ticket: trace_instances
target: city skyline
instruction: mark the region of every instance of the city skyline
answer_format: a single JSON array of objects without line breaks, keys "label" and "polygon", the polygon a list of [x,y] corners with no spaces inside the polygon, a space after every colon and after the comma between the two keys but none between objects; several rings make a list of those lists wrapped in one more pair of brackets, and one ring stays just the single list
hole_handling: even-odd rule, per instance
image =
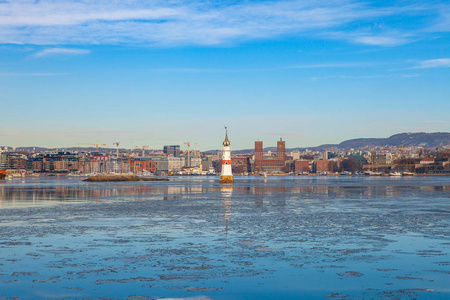
[{"label": "city skyline", "polygon": [[202,151],[220,148],[223,138],[223,126],[228,125],[232,149],[250,149],[255,139],[272,146],[281,137],[294,147],[308,147],[365,137],[386,137],[402,132],[449,132],[450,64],[450,5],[444,1],[391,1],[387,3],[348,1],[265,1],[232,2],[208,1],[167,2],[129,1],[94,3],[90,1],[28,1],[0,2],[0,144],[18,147],[33,146],[63,148],[97,141],[110,145],[117,141],[126,148],[145,145],[155,148],[186,142],[196,142]]},{"label": "city skyline", "polygon": [[[439,132],[429,133],[419,132],[417,133],[401,133],[385,138],[359,138],[346,140],[336,144],[332,144],[328,143],[316,146],[310,146],[302,147],[291,145],[285,149],[290,151],[303,150],[323,151],[326,150],[341,150],[382,149],[407,149],[414,148],[426,150],[447,149],[450,144],[450,132]],[[167,153],[179,158],[180,153],[185,153],[189,151],[210,152],[221,151],[220,148],[210,149],[205,150],[197,143],[190,143],[189,147],[186,143],[181,143],[169,145],[165,145],[159,148],[152,148],[147,145],[142,145],[131,147],[123,147],[120,142],[113,143],[113,146],[107,144],[103,144],[98,142],[96,143],[83,143],[69,147],[41,147],[33,145],[19,147],[8,145],[0,145],[0,152],[19,149],[29,151],[31,147],[38,151],[56,150],[61,151],[77,151],[100,152],[105,153],[109,151],[114,153],[118,150],[125,150],[139,153],[151,151]],[[264,151],[269,151],[276,150],[279,146],[275,146],[274,142],[278,145],[281,141],[285,144],[286,141],[281,138],[279,141],[270,140],[267,145],[263,147]],[[253,151],[253,148],[234,148],[232,152]],[[256,140],[251,143],[260,143],[264,144],[264,141]]]}]

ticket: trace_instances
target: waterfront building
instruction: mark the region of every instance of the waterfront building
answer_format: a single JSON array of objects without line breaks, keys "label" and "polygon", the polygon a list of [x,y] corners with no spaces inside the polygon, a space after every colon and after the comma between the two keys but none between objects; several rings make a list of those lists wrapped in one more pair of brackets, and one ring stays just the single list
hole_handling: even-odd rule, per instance
[{"label": "waterfront building", "polygon": [[2,152],[0,155],[0,169],[3,170],[21,170],[25,171],[27,165],[27,161],[28,159],[25,155],[17,153],[11,152]]},{"label": "waterfront building", "polygon": [[42,173],[62,173],[75,172],[80,170],[80,162],[79,154],[65,151],[59,151],[59,152],[40,154],[33,154],[30,158],[30,168],[33,172]]},{"label": "waterfront building", "polygon": [[168,157],[152,157],[152,161],[156,162],[156,169],[158,173],[175,173],[181,171],[185,164],[185,159],[182,157],[174,157],[170,156]]},{"label": "waterfront building", "polygon": [[203,157],[201,161],[201,166],[203,171],[207,171],[209,172],[213,167],[212,159],[208,157]]},{"label": "waterfront building", "polygon": [[250,164],[250,157],[231,157],[231,161],[232,169],[233,174],[240,174],[248,172],[250,172],[251,169]]},{"label": "waterfront building", "polygon": [[386,154],[378,154],[374,151],[371,151],[369,154],[371,164],[378,165],[386,165],[387,161],[387,159]]},{"label": "waterfront building", "polygon": [[92,153],[84,153],[80,156],[79,161],[80,169],[81,173],[84,173],[88,174],[93,173],[106,173],[107,167],[107,163],[109,160],[109,156],[107,155],[102,154],[98,152],[94,152]]},{"label": "waterfront building", "polygon": [[328,172],[332,171],[332,167],[331,162],[330,160],[317,160],[316,162],[315,160],[316,166],[316,172],[319,173],[324,172]]},{"label": "waterfront building", "polygon": [[227,133],[227,129],[225,126],[226,132],[226,136],[223,145],[222,166],[220,181],[220,183],[233,183],[234,181],[232,172],[231,159],[231,148],[230,146],[231,144],[228,138]]},{"label": "waterfront building", "polygon": [[211,159],[213,161],[217,161],[221,159],[222,155],[221,150],[215,150],[212,152],[203,153],[203,157],[207,157]]},{"label": "waterfront building", "polygon": [[282,172],[285,166],[285,162],[286,157],[285,152],[285,142],[281,139],[277,143],[277,153],[275,157],[275,155],[265,156],[263,154],[263,141],[255,141],[255,155],[254,168],[256,172],[261,172],[265,171],[270,172]]},{"label": "waterfront building", "polygon": [[168,146],[164,146],[163,150],[164,154],[166,154],[170,156],[176,157],[180,157],[180,145],[166,145]]},{"label": "waterfront building", "polygon": [[121,168],[121,163],[117,158],[117,156],[116,155],[116,159],[112,159],[106,162],[105,166],[106,170],[106,173],[121,173],[123,172]]},{"label": "waterfront building", "polygon": [[311,163],[307,160],[295,160],[294,165],[295,163],[295,172],[308,172],[309,174],[310,170],[309,163]]},{"label": "waterfront building", "polygon": [[197,158],[201,158],[201,151],[199,150],[195,150],[191,152],[191,157]]},{"label": "waterfront building", "polygon": [[60,161],[54,161],[54,171],[60,173],[64,173],[69,172],[78,171],[79,167],[79,162],[77,161],[72,161],[62,160]]},{"label": "waterfront building", "polygon": [[145,158],[129,158],[121,161],[121,169],[124,170],[129,170],[129,172],[131,172],[135,174],[140,174],[145,172],[154,173],[156,172],[157,168],[157,163],[152,160],[152,159],[144,157]]},{"label": "waterfront building", "polygon": [[[185,166],[188,167],[200,167],[202,163],[202,159],[200,158],[195,157],[191,157],[188,161],[188,159],[186,159],[186,164]],[[187,165],[189,162],[190,160],[190,166]]]},{"label": "waterfront building", "polygon": [[291,155],[292,158],[295,162],[295,160],[299,160],[300,158],[300,151],[296,150],[298,151],[291,151],[290,155]]},{"label": "waterfront building", "polygon": [[424,165],[425,164],[433,164],[435,163],[435,159],[430,157],[429,158],[425,158],[421,160],[420,159],[420,164]]}]

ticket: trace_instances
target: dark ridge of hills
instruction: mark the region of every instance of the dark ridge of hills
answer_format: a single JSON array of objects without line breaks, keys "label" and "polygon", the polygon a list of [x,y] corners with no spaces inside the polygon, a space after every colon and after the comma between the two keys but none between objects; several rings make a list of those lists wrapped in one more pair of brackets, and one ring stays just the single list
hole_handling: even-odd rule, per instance
[{"label": "dark ridge of hills", "polygon": [[[333,148],[343,149],[344,150],[353,148],[354,149],[361,149],[377,147],[422,147],[425,149],[432,149],[440,147],[450,146],[450,133],[446,132],[427,133],[423,132],[417,133],[402,133],[391,136],[387,138],[362,138],[347,140],[337,144],[331,144],[321,145],[317,147],[312,147],[307,149],[323,150]],[[306,148],[298,148],[302,150]]]},{"label": "dark ridge of hills", "polygon": [[[362,138],[347,140],[337,144],[326,144],[314,147],[301,147],[287,148],[286,151],[293,151],[298,150],[302,151],[306,149],[315,150],[328,150],[335,148],[344,150],[353,148],[354,149],[364,149],[376,147],[422,147],[425,149],[433,149],[446,146],[450,148],[450,133],[446,132],[428,133],[421,132],[417,133],[402,133],[391,136],[387,138]],[[233,154],[237,154],[254,153],[254,149],[245,149],[243,150],[239,150],[233,151]],[[263,151],[269,151],[276,152],[276,147],[266,147]]]},{"label": "dark ridge of hills", "polygon": [[[62,151],[76,152],[74,151],[83,152],[94,152],[96,151],[96,147],[78,147],[56,148],[34,147],[17,147],[16,146],[15,151],[20,152],[32,152],[33,150],[37,152],[44,151]],[[115,153],[117,149],[118,148],[103,148],[99,147],[99,153],[111,153],[109,152]],[[133,150],[123,148],[119,148],[119,151],[131,151]],[[13,148],[8,146],[9,150]],[[0,146],[2,148],[4,148],[4,146]]]},{"label": "dark ridge of hills", "polygon": [[427,149],[431,149],[450,145],[450,133],[443,132],[431,133],[427,133],[421,132],[419,133],[402,133],[391,136],[388,138],[365,138],[346,140],[335,146],[342,149],[359,148],[384,147],[422,147]]},{"label": "dark ridge of hills", "polygon": [[[364,149],[376,147],[422,147],[425,149],[433,149],[441,147],[450,147],[450,132],[442,132],[430,133],[420,132],[418,133],[402,133],[391,136],[387,138],[358,138],[344,141],[338,144],[326,144],[314,147],[301,147],[287,148],[286,151],[298,150],[302,151],[306,149],[317,150],[328,150],[335,148],[344,150],[353,148],[354,149]],[[59,148],[60,151],[86,151],[91,152],[95,151],[95,147],[70,147],[68,148]],[[254,149],[244,149],[240,150],[232,150],[233,154],[249,154],[254,153]],[[104,153],[115,153],[116,148],[99,148],[99,152]],[[34,147],[16,147],[16,151],[32,151]],[[35,151],[56,150],[56,148],[35,147]],[[263,151],[269,151],[276,152],[276,147],[266,147]],[[132,151],[132,149],[119,148],[119,151]],[[210,153],[217,150],[204,151]]]}]

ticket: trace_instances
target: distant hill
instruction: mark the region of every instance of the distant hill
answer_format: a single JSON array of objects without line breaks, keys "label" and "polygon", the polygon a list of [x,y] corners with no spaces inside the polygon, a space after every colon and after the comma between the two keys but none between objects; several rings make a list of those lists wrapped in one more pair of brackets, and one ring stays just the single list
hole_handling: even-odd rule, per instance
[{"label": "distant hill", "polygon": [[[76,147],[60,148],[56,148],[34,147],[15,147],[16,151],[21,152],[21,151],[26,152],[31,152],[36,151],[34,152],[47,151],[67,151],[72,152],[76,151],[81,152],[94,152],[96,151],[96,147]],[[115,153],[117,148],[105,148],[99,147],[99,153]],[[130,150],[123,148],[119,148],[119,151],[132,151],[130,148]],[[11,150],[13,148],[9,146],[8,148]],[[0,148],[4,148],[4,146],[0,146]]]},{"label": "distant hill", "polygon": [[[427,133],[421,132],[419,133],[402,133],[391,136],[387,138],[362,138],[347,140],[337,144],[326,144],[314,147],[303,147],[287,148],[286,151],[303,150],[307,149],[314,150],[325,150],[333,148],[344,149],[360,149],[376,147],[422,147],[426,149],[433,149],[439,147],[443,147],[447,146],[450,147],[450,132]],[[233,154],[239,154],[254,153],[254,149],[245,149],[233,151]],[[266,147],[263,151],[269,151],[276,152],[276,147]]]},{"label": "distant hill", "polygon": [[[365,138],[346,140],[335,146],[342,149],[358,148],[373,147],[419,147],[428,148],[426,149],[441,147],[450,145],[450,133],[441,132],[435,133],[427,133],[422,132],[418,133],[402,133],[391,136],[387,138]],[[327,145],[328,147],[331,145]]]}]

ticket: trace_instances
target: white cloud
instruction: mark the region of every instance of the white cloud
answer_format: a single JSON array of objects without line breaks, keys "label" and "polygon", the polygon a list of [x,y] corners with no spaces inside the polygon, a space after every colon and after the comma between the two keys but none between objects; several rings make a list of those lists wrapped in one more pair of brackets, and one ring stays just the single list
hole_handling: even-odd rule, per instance
[{"label": "white cloud", "polygon": [[333,39],[347,40],[355,43],[373,46],[383,46],[388,47],[397,46],[409,43],[419,38],[411,33],[407,33],[401,32],[397,30],[373,30],[377,32],[373,32],[369,29],[364,30],[357,30],[349,32],[332,32],[326,33],[326,37]]},{"label": "white cloud", "polygon": [[421,75],[417,74],[382,74],[380,75],[362,75],[358,76],[346,75],[324,76],[318,77],[312,77],[309,79],[313,81],[318,80],[341,79],[373,79],[392,78],[405,79],[418,77]]},{"label": "white cloud", "polygon": [[49,48],[38,52],[33,56],[38,57],[57,55],[83,55],[88,54],[92,51],[85,49],[84,49],[64,48]]},{"label": "white cloud", "polygon": [[356,37],[355,36],[354,41],[362,44],[380,46],[395,46],[405,44],[409,42],[409,40],[404,38],[405,37],[397,36],[375,36],[371,35],[373,36],[362,36]]},{"label": "white cloud", "polygon": [[67,73],[26,73],[8,72],[0,72],[0,77],[39,77],[54,76],[58,76],[67,75]]},{"label": "white cloud", "polygon": [[[389,28],[381,30],[368,30],[363,34],[355,34],[357,22],[373,23],[382,18],[407,14],[426,14],[430,9],[419,9],[415,6],[370,7],[367,3],[354,0],[315,0],[249,1],[226,4],[228,1],[176,0],[167,1],[157,0],[108,0],[101,1],[79,0],[15,0],[0,3],[0,44],[34,44],[38,45],[99,44],[181,45],[217,45],[255,39],[262,39],[288,35],[336,38],[369,45],[386,46],[396,46],[412,41],[404,32],[393,33]],[[439,19],[445,18],[445,4]],[[337,33],[345,27],[344,34]]]},{"label": "white cloud", "polygon": [[436,59],[426,60],[419,63],[419,65],[415,68],[449,68],[450,66],[450,58],[442,58],[440,59]]},{"label": "white cloud", "polygon": [[379,64],[369,63],[334,63],[330,64],[322,64],[302,65],[298,65],[287,67],[285,68],[290,69],[301,69],[330,68],[353,68],[370,67],[379,66]]}]

